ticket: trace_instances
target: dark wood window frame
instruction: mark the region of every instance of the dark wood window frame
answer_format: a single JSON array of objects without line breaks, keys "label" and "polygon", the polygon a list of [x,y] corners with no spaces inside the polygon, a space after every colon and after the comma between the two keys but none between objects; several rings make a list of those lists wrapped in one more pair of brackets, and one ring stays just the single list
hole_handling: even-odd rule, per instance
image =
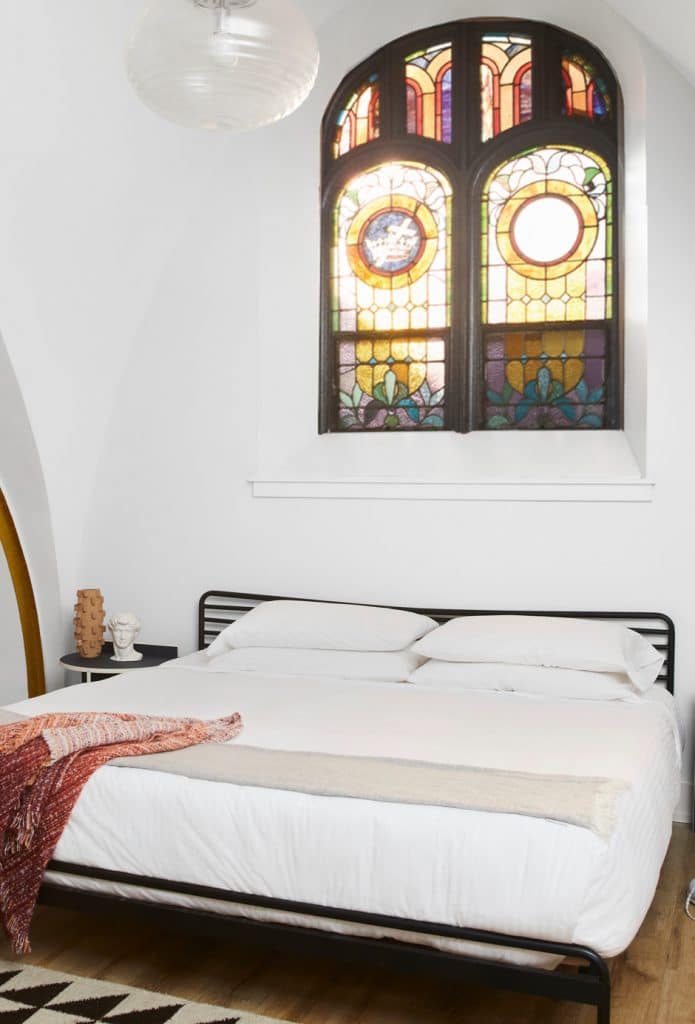
[{"label": "dark wood window frame", "polygon": [[[339,432],[337,364],[336,351],[340,333],[332,330],[330,260],[333,206],[345,184],[357,174],[387,161],[417,161],[445,174],[453,189],[452,224],[452,309],[446,357],[445,430],[463,433],[484,429],[483,410],[485,387],[482,370],[481,276],[480,213],[484,183],[495,168],[528,148],[544,145],[577,146],[593,151],[607,163],[613,180],[613,306],[611,319],[549,323],[548,328],[571,329],[605,327],[607,339],[605,429],[623,429],[622,287],[621,245],[622,203],[622,102],[618,83],[605,57],[587,40],[552,25],[525,20],[483,19],[450,22],[413,33],[387,44],[344,77],[327,108],[322,122],[322,152],[321,333],[319,433]],[[480,91],[481,36],[485,31],[530,35],[533,47],[532,119],[482,143],[481,136]],[[451,41],[453,49],[452,143],[446,143],[406,134],[405,58],[414,51]],[[603,121],[563,115],[562,53],[575,48],[588,57],[609,88],[613,105],[612,117]],[[333,151],[337,118],[348,97],[376,73],[380,84],[380,136],[336,158]],[[545,324],[494,324],[495,333],[546,328]],[[366,341],[379,336],[377,331],[364,335]]]}]

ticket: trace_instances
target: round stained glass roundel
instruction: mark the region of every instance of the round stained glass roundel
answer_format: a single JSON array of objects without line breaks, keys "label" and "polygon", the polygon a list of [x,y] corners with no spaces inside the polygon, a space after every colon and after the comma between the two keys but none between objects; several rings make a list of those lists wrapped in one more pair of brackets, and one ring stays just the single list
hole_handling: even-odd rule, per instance
[{"label": "round stained glass roundel", "polygon": [[364,226],[360,240],[361,255],[365,264],[376,273],[391,274],[406,272],[412,269],[421,257],[425,242],[424,232],[418,219],[405,210],[390,209],[376,214]]},{"label": "round stained glass roundel", "polygon": [[439,245],[439,230],[432,213],[425,204],[414,197],[403,194],[394,193],[370,201],[357,213],[347,231],[347,255],[352,269],[359,279],[373,287],[384,289],[396,289],[410,285],[428,272],[437,253]]},{"label": "round stained glass roundel", "polygon": [[527,262],[541,266],[561,263],[570,258],[580,245],[583,233],[583,226],[579,210],[570,200],[558,195],[547,194],[527,199],[514,216],[510,231],[512,245],[520,257]]}]

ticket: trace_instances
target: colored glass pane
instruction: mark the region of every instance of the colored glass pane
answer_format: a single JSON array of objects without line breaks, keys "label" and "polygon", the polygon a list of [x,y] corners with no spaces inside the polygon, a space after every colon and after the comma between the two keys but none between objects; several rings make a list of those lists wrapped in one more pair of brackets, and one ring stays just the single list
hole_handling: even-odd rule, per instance
[{"label": "colored glass pane", "polygon": [[562,63],[562,70],[565,96],[564,103],[564,115],[586,117],[595,120],[604,120],[611,115],[611,99],[608,87],[592,65],[580,55],[573,54],[564,56]]},{"label": "colored glass pane", "polygon": [[481,65],[481,100],[482,140],[486,141],[513,127],[531,119],[532,115],[532,45],[530,37],[521,35],[485,33],[482,38]]},{"label": "colored glass pane", "polygon": [[452,48],[449,42],[414,53],[405,59],[405,69],[407,116],[407,133],[449,143],[452,138]]},{"label": "colored glass pane", "polygon": [[343,341],[339,344],[338,363],[339,387],[339,421],[341,430],[442,429],[444,424],[445,339],[441,337],[414,338],[410,336],[402,339],[362,340]]},{"label": "colored glass pane", "polygon": [[375,73],[359,90],[352,95],[338,115],[334,143],[334,157],[339,157],[362,145],[379,137],[379,108],[380,98],[378,77]]},{"label": "colored glass pane", "polygon": [[502,164],[489,178],[483,196],[482,223],[482,319],[485,324],[535,324],[609,319],[612,314],[612,247],[613,205],[612,182],[608,167],[598,155],[575,147],[538,147]]},{"label": "colored glass pane", "polygon": [[489,333],[485,340],[484,363],[486,400],[485,405],[485,424],[488,429],[552,429],[565,428],[600,429],[605,426],[606,378],[606,336],[603,330],[545,329],[515,333]]},{"label": "colored glass pane", "polygon": [[334,330],[345,332],[404,331],[439,330],[450,327],[450,309],[451,191],[448,181],[439,172],[418,163],[398,162],[381,165],[353,178],[339,195],[334,208],[333,240],[331,255],[331,302]]}]

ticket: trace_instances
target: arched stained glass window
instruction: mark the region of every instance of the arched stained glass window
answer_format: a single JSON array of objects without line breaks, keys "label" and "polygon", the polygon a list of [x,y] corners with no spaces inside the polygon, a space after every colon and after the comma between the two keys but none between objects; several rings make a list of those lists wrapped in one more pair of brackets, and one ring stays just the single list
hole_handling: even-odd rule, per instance
[{"label": "arched stained glass window", "polygon": [[562,70],[565,93],[564,114],[570,116],[579,116],[597,120],[603,120],[611,115],[611,102],[610,91],[605,81],[592,64],[579,54],[571,54],[564,57],[562,61]]},{"label": "arched stained glass window", "polygon": [[331,313],[338,346],[340,425],[342,429],[377,429],[414,426],[443,427],[445,359],[450,327],[451,219],[451,184],[436,170],[415,162],[387,162],[359,174],[345,185],[335,203],[331,255]]},{"label": "arched stained glass window", "polygon": [[397,40],[369,58],[339,87],[324,117],[323,182],[323,296],[320,431],[563,429],[603,429],[621,427],[621,304],[617,271],[620,91],[604,58],[587,42],[546,24],[497,21],[460,21]]},{"label": "arched stained glass window", "polygon": [[406,73],[407,132],[411,134],[450,143],[452,139],[452,113],[451,104],[452,82],[452,50],[450,42],[440,45],[436,45],[408,56],[405,63]]},{"label": "arched stained glass window", "polygon": [[343,155],[356,148],[379,137],[379,87],[377,75],[371,75],[368,80],[352,95],[347,100],[344,107],[339,111],[336,121],[334,152],[336,157]]},{"label": "arched stained glass window", "polygon": [[[601,427],[605,426],[607,327],[611,317],[613,284],[612,259],[613,202],[611,173],[603,159],[594,153],[572,147],[537,147],[499,166],[488,180],[483,195],[482,226],[482,304],[486,397],[486,425],[490,428],[555,426]],[[496,330],[496,325],[520,325],[525,329],[502,334]]]},{"label": "arched stained glass window", "polygon": [[531,119],[533,107],[532,94],[532,38],[524,35],[493,33],[484,33],[482,41],[481,66],[481,90],[482,140],[486,141],[507,130]]}]

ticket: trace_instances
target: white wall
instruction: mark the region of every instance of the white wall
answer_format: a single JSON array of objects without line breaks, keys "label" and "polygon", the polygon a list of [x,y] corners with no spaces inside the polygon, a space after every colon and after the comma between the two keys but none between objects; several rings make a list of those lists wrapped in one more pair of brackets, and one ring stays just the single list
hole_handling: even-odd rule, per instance
[{"label": "white wall", "polygon": [[[655,502],[635,505],[253,500],[247,480],[262,466],[354,472],[366,463],[383,473],[433,457],[431,440],[441,441],[437,474],[484,457],[475,438],[317,438],[318,126],[323,106],[343,72],[382,43],[418,25],[457,17],[520,12],[519,3],[434,0],[425,8],[415,0],[314,4],[321,17],[322,70],[316,91],[303,110],[283,124],[241,139],[190,135],[152,117],[130,94],[120,66],[120,42],[137,0],[98,7],[68,0],[59,7],[41,0],[45,21],[16,7],[0,12],[0,101],[10,125],[0,138],[0,253],[0,298],[16,330],[8,338],[43,458],[56,533],[65,617],[76,586],[101,585],[109,608],[133,608],[145,620],[143,639],[193,647],[196,597],[208,587],[418,604],[664,609],[674,615],[680,630],[677,681],[682,708],[693,716],[695,657],[688,570],[693,553],[687,368],[692,366],[689,314],[690,272],[686,245],[693,228],[691,208],[673,199],[688,194],[695,142],[681,120],[695,99],[692,87],[604,2],[525,0],[521,14],[559,22],[593,39],[614,61],[628,100],[628,188],[634,206],[628,218],[631,253],[628,324],[631,399],[645,411],[631,423],[632,445],[656,483]],[[10,87],[30,100],[21,117],[9,110]],[[505,435],[493,456],[503,462],[520,440]],[[12,27],[20,21],[27,33],[18,54]]]}]

